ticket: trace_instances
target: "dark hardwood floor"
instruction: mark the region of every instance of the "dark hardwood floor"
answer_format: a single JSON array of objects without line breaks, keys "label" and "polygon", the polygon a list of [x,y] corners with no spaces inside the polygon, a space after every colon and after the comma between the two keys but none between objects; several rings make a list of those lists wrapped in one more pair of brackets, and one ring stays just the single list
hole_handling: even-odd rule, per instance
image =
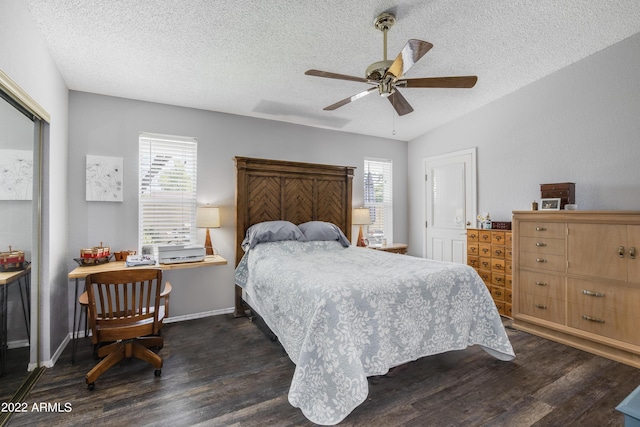
[{"label": "dark hardwood floor", "polygon": [[[161,378],[154,378],[154,368],[138,360],[123,361],[96,381],[95,392],[88,391],[83,376],[94,364],[88,339],[81,340],[75,366],[70,364],[70,345],[56,365],[45,372],[27,398],[28,412],[12,415],[9,426],[131,425],[178,426],[313,426],[299,411],[288,404],[287,393],[295,367],[278,344],[268,340],[256,326],[245,318],[234,319],[230,314],[165,325],[165,346],[159,353],[165,360]],[[477,347],[428,357],[412,363],[394,377],[370,378],[369,398],[351,413],[340,425],[349,426],[623,426],[623,415],[614,408],[640,384],[640,370],[522,332],[507,329],[518,358],[511,362],[499,362]],[[54,412],[33,412],[33,403],[49,405]]]},{"label": "dark hardwood floor", "polygon": [[0,377],[0,402],[5,402],[10,400],[14,393],[18,390],[29,374],[27,370],[28,368],[29,354],[30,350],[29,347],[21,347],[7,350],[6,369],[5,374]]}]

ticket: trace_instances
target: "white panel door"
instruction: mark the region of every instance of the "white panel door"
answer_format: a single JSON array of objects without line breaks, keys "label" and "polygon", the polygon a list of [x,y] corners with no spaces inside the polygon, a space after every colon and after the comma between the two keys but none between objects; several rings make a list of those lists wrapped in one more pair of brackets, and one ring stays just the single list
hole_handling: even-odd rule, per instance
[{"label": "white panel door", "polygon": [[475,148],[458,152],[427,158],[425,162],[425,182],[426,216],[425,249],[426,257],[430,259],[461,263],[466,263],[466,228],[475,222],[476,210],[476,167]]}]

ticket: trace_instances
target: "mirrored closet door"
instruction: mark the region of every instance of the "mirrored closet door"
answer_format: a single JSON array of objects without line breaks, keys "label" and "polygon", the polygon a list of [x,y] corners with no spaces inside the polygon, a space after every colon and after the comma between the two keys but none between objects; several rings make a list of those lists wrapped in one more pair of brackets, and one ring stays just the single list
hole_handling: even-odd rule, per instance
[{"label": "mirrored closet door", "polygon": [[0,402],[8,402],[26,382],[32,370],[38,366],[37,331],[37,313],[32,313],[32,307],[37,307],[40,246],[40,187],[42,130],[40,117],[34,113],[24,99],[30,99],[0,70],[0,315]]}]

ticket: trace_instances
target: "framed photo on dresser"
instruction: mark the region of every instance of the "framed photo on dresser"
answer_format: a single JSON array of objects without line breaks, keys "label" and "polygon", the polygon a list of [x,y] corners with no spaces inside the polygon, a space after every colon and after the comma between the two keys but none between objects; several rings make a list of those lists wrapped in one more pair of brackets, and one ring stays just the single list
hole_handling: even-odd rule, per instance
[{"label": "framed photo on dresser", "polygon": [[559,198],[545,198],[540,200],[540,210],[560,210],[561,203],[561,199]]}]

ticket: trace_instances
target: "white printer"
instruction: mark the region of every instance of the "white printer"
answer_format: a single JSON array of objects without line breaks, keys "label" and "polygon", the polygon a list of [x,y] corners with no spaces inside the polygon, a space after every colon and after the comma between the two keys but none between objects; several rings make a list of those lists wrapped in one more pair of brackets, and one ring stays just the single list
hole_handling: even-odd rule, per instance
[{"label": "white printer", "polygon": [[145,255],[152,255],[161,264],[169,264],[204,261],[206,252],[204,246],[195,244],[182,245],[178,244],[169,244],[165,245],[144,245],[141,252]]}]

